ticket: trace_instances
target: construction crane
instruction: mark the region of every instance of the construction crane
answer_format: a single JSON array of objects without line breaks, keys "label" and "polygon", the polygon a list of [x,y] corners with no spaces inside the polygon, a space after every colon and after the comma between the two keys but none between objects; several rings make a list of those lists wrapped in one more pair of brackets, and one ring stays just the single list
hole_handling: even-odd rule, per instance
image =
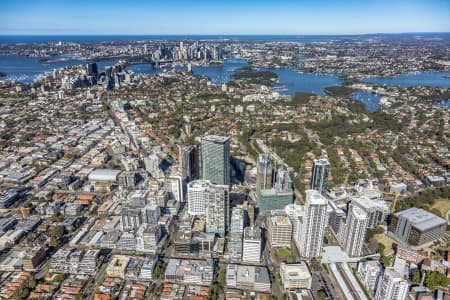
[{"label": "construction crane", "polygon": [[391,212],[392,214],[395,213],[398,197],[398,193],[392,192],[382,192],[383,194],[392,196],[394,197],[393,200],[391,207]]},{"label": "construction crane", "polygon": [[21,207],[20,208],[16,208],[12,211],[16,212],[20,211],[20,213],[22,217],[22,219],[26,219],[27,215],[27,213],[28,213],[30,209],[29,208]]}]

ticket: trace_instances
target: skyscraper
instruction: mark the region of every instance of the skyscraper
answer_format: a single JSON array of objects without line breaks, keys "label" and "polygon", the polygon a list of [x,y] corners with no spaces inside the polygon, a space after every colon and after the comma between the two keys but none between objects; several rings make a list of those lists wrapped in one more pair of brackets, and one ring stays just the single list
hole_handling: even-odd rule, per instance
[{"label": "skyscraper", "polygon": [[263,189],[263,190],[270,189],[272,186],[272,177],[273,169],[270,163],[270,161],[268,155],[264,154],[263,154],[258,157],[257,166],[256,190],[257,195],[259,195],[260,190]]},{"label": "skyscraper", "polygon": [[314,160],[312,171],[311,182],[311,189],[316,190],[323,194],[326,192],[328,184],[328,179],[330,167],[330,162],[326,159],[316,159],[318,160]]},{"label": "skyscraper", "polygon": [[353,257],[362,255],[362,250],[368,223],[368,214],[364,212],[361,208],[355,206],[351,206],[348,213],[347,222],[345,226],[344,245],[346,251],[350,257]]},{"label": "skyscraper", "polygon": [[179,146],[179,167],[182,179],[188,182],[193,180],[198,179],[198,167],[199,167],[197,146],[190,145],[188,146]]},{"label": "skyscraper", "polygon": [[280,168],[276,173],[276,179],[272,188],[266,189],[261,189],[258,195],[258,213],[263,214],[271,210],[277,210],[284,209],[288,205],[293,203],[294,197],[294,191],[292,186],[292,182],[288,172]]},{"label": "skyscraper", "polygon": [[202,179],[211,181],[213,184],[228,185],[230,184],[230,137],[210,135],[202,138],[200,151],[201,163],[201,175]]},{"label": "skyscraper", "polygon": [[408,281],[402,278],[400,274],[392,268],[386,268],[378,284],[376,289],[375,300],[387,300],[385,299],[394,300],[402,300],[406,299],[407,294],[408,290]]},{"label": "skyscraper", "polygon": [[188,188],[188,213],[192,215],[202,215],[206,216],[206,232],[212,232],[223,236],[229,223],[229,189],[227,185],[215,185],[206,180],[197,180],[189,183]]},{"label": "skyscraper", "polygon": [[327,199],[315,190],[306,190],[306,201],[302,221],[299,225],[300,229],[299,248],[300,253],[303,257],[308,258],[318,257],[321,255],[323,239],[326,224],[327,214]]}]

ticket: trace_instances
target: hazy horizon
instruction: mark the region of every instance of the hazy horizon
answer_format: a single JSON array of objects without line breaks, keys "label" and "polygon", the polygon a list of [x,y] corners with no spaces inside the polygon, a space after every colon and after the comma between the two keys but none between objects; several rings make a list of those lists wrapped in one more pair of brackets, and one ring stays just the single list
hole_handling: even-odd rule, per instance
[{"label": "hazy horizon", "polygon": [[32,1],[18,0],[14,1],[1,1],[0,6],[0,35],[7,35],[353,35],[387,33],[450,32],[450,20],[447,15],[450,10],[450,2],[441,0],[402,0],[360,1],[356,0],[342,1],[325,0],[311,1],[292,1],[286,0],[274,1],[260,0],[214,2],[202,0],[190,1],[174,0],[170,2],[158,0],[154,1],[134,0],[130,1],[106,0],[93,1],[83,0],[72,2],[49,0]]}]

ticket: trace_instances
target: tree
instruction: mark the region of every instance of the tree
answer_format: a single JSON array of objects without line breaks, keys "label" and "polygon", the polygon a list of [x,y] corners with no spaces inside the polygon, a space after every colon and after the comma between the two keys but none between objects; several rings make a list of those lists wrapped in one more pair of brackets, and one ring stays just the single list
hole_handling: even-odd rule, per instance
[{"label": "tree", "polygon": [[412,280],[415,284],[419,284],[421,280],[421,272],[419,270],[415,270],[417,271],[414,271],[413,275],[413,279]]},{"label": "tree", "polygon": [[320,300],[325,300],[327,299],[327,295],[325,291],[323,290],[319,290],[317,293],[317,299]]},{"label": "tree", "polygon": [[391,262],[391,259],[390,258],[386,256],[382,256],[381,259],[381,263],[386,267],[390,266]]},{"label": "tree", "polygon": [[56,240],[62,237],[64,233],[64,227],[61,225],[57,225],[50,228],[50,232],[49,232],[51,237]]}]

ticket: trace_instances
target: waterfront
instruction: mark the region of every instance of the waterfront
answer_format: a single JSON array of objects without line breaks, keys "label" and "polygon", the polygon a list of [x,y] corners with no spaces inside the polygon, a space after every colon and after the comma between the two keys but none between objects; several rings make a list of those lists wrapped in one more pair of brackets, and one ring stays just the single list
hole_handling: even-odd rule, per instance
[{"label": "waterfront", "polygon": [[364,82],[379,84],[393,86],[391,85],[399,86],[403,88],[411,87],[416,86],[427,86],[445,88],[450,88],[450,72],[416,72],[412,73],[407,73],[401,74],[397,76],[391,77],[382,77],[384,78],[377,77],[369,78],[361,80]]},{"label": "waterfront", "polygon": [[[273,89],[283,95],[294,96],[299,91],[324,96],[325,94],[324,88],[331,86],[339,86],[344,82],[335,74],[309,73],[300,72],[294,68],[264,68],[260,70],[270,71],[276,73],[278,77],[278,82]],[[88,61],[77,58],[71,60],[61,61],[55,61],[44,64],[39,63],[38,58],[15,55],[0,55],[0,71],[4,72],[8,75],[2,79],[11,80],[15,80],[26,83],[31,83],[37,75],[50,72],[54,69],[62,68],[73,65],[86,64]],[[423,72],[419,73],[409,73],[387,78],[369,78],[362,80],[363,82],[390,85],[394,85],[402,87],[423,86],[430,86],[446,88],[450,88],[450,72]],[[209,66],[193,65],[192,70],[194,74],[209,77],[213,85],[220,85],[228,82],[232,80],[232,76],[235,70],[248,65],[245,60],[230,58],[225,60],[223,64]],[[181,65],[173,67],[169,66],[161,68],[155,68],[149,64],[137,64],[128,66],[125,69],[132,71],[138,75],[156,75],[166,70],[187,71],[186,65]],[[380,109],[379,103],[380,97],[376,94],[363,91],[356,91],[352,98],[363,103],[369,111],[375,111]],[[112,66],[117,63],[118,59],[98,60],[98,66],[101,71],[107,66]],[[449,107],[448,101],[441,104],[435,104],[444,107]]]}]

